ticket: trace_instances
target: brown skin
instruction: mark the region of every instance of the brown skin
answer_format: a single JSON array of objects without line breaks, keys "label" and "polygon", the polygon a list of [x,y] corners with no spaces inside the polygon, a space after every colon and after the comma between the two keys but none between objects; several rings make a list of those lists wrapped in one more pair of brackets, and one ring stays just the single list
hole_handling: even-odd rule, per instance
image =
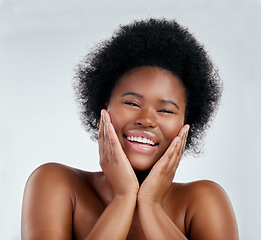
[{"label": "brown skin", "polygon": [[[183,184],[172,182],[184,149],[189,126],[184,125],[186,102],[185,91],[178,78],[167,71],[156,67],[142,67],[125,74],[113,91],[109,102],[101,113],[99,141],[100,164],[103,171],[94,173],[83,171],[58,164],[52,163],[41,166],[30,177],[26,185],[24,196],[22,214],[22,239],[152,239],[172,239],[229,240],[238,239],[238,230],[233,210],[228,197],[222,188],[215,183],[208,181],[201,181]],[[136,143],[131,143],[125,137],[133,135],[146,137],[158,144],[153,147],[146,146]]]}]

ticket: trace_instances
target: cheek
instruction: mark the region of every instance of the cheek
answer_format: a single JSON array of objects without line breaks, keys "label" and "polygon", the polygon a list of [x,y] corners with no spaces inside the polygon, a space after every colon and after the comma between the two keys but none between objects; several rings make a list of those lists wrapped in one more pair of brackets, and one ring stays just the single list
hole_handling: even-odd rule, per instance
[{"label": "cheek", "polygon": [[119,136],[119,132],[120,132],[124,125],[127,121],[127,117],[125,113],[119,110],[113,110],[109,108],[107,109],[109,110],[107,110],[111,118],[111,121],[118,136]]},{"label": "cheek", "polygon": [[173,122],[165,124],[162,127],[162,132],[163,132],[166,139],[169,143],[178,135],[180,131],[184,124],[181,120],[180,122],[173,123]]}]

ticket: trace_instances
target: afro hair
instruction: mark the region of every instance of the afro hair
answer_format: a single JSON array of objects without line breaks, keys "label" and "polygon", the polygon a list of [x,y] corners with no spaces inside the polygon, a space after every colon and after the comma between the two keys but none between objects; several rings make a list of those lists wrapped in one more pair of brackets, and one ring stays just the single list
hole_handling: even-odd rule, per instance
[{"label": "afro hair", "polygon": [[74,85],[77,100],[81,108],[81,120],[87,131],[91,133],[92,139],[98,139],[98,130],[97,123],[99,122],[101,109],[109,102],[111,93],[113,89],[122,75],[135,68],[146,66],[155,66],[169,71],[174,75],[178,77],[186,90],[186,106],[185,123],[190,125],[190,130],[188,135],[185,150],[196,157],[201,150],[205,132],[214,116],[218,107],[222,90],[222,83],[216,70],[210,58],[204,48],[187,29],[179,25],[175,20],[157,19],[146,19],[148,20],[135,21],[128,25],[120,26],[118,30],[114,32],[111,38],[98,44],[95,49],[84,58],[77,67]]}]

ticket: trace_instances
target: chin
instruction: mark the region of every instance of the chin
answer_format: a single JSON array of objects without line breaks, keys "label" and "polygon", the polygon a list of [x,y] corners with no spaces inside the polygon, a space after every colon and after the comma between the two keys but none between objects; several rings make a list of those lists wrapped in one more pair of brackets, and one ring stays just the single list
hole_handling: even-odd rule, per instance
[{"label": "chin", "polygon": [[157,161],[158,160],[153,160],[151,157],[147,156],[138,156],[134,157],[130,156],[128,158],[133,169],[136,171],[144,172],[150,170],[154,165]]}]

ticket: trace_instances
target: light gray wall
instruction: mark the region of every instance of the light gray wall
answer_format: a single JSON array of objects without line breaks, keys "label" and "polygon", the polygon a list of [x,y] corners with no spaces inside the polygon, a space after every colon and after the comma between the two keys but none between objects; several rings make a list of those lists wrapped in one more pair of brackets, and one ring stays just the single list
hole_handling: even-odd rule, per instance
[{"label": "light gray wall", "polygon": [[120,24],[125,24],[134,19],[157,17],[176,18],[182,25],[187,26],[206,47],[219,69],[225,88],[220,110],[206,138],[205,152],[199,159],[184,158],[177,172],[176,181],[190,181],[200,179],[209,179],[218,182],[227,192],[230,197],[236,213],[242,240],[258,239],[258,232],[260,225],[259,218],[261,214],[261,165],[259,160],[260,130],[259,124],[261,120],[260,105],[261,99],[260,95],[261,85],[260,77],[261,61],[260,43],[261,39],[261,0],[218,0],[214,1],[206,0],[191,1],[169,0],[152,1],[86,0],[55,0],[23,0],[0,0],[0,208],[0,231],[1,239],[11,240],[20,239],[20,220],[23,189],[27,178],[36,167],[46,162],[58,162],[75,167],[94,171],[99,170],[97,149],[97,144],[92,142],[81,126],[77,112],[72,86],[73,70],[76,64],[96,42],[110,36],[113,30]]}]

